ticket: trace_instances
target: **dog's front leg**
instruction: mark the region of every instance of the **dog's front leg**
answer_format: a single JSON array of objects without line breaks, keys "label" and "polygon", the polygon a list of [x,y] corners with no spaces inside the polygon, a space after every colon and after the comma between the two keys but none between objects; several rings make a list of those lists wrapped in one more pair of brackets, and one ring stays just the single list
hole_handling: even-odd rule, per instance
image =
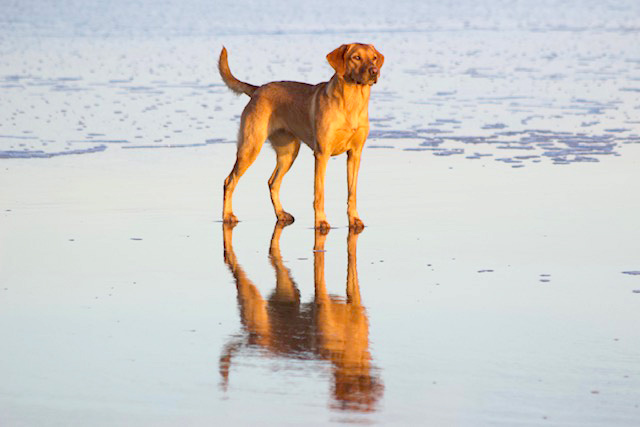
[{"label": "dog's front leg", "polygon": [[369,126],[362,126],[356,131],[351,140],[351,148],[347,152],[347,182],[348,190],[347,211],[349,222],[349,227],[357,233],[364,229],[364,224],[359,217],[357,210],[357,203],[356,198],[358,180],[358,176],[362,151],[369,132]]},{"label": "dog's front leg", "polygon": [[326,168],[330,155],[322,152],[314,152],[315,160],[315,168],[314,191],[315,228],[321,232],[326,234],[329,230],[330,226],[326,219],[326,215],[324,209],[324,187]]},{"label": "dog's front leg", "polygon": [[362,146],[347,152],[347,177],[348,191],[347,212],[349,220],[349,227],[357,233],[361,231],[364,227],[364,224],[359,217],[357,210],[357,195],[356,197],[357,187],[358,175],[362,150]]}]

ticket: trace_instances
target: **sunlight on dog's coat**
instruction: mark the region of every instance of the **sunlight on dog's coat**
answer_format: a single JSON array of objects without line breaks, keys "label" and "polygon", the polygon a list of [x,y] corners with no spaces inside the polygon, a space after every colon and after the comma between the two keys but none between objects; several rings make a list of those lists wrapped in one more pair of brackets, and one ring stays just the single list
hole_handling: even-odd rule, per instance
[{"label": "sunlight on dog's coat", "polygon": [[219,71],[224,82],[235,93],[249,95],[251,99],[242,113],[238,136],[237,157],[234,167],[224,183],[223,220],[225,224],[234,224],[238,221],[232,210],[232,194],[240,178],[257,157],[265,140],[269,139],[277,155],[276,167],[268,182],[273,205],[278,222],[282,224],[288,224],[294,221],[294,217],[283,209],[279,196],[281,181],[295,160],[302,141],[314,151],[315,161],[314,198],[315,227],[325,232],[330,228],[324,210],[324,185],[327,162],[331,156],[347,153],[348,215],[350,228],[362,230],[364,225],[359,217],[356,206],[356,192],[361,153],[369,131],[368,106],[371,86],[377,82],[385,57],[371,45],[353,43],[343,45],[328,54],[327,59],[336,72],[329,81],[314,85],[292,81],[271,82],[259,87],[236,79],[229,69],[226,48],[222,49],[219,60]]}]

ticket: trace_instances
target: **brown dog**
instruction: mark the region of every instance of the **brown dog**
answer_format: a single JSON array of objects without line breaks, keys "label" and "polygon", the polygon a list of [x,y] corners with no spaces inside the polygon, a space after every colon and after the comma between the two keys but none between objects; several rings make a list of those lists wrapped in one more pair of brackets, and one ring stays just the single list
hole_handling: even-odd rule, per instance
[{"label": "brown dog", "polygon": [[315,227],[325,232],[330,228],[324,210],[324,185],[326,166],[330,157],[347,152],[348,204],[347,210],[350,228],[361,230],[364,226],[357,213],[356,204],[357,179],[362,149],[369,132],[368,106],[371,86],[377,81],[384,58],[372,45],[355,43],[342,45],[327,55],[327,60],[336,72],[329,81],[313,85],[296,82],[271,82],[259,87],[237,80],[231,73],[228,65],[227,50],[223,47],[219,60],[219,70],[224,82],[232,91],[249,95],[251,99],[242,113],[238,139],[237,158],[234,167],[224,183],[223,222],[234,225],[238,221],[232,211],[232,195],[239,179],[256,158],[265,140],[269,139],[277,155],[277,165],[268,182],[273,206],[279,223],[286,224],[293,222],[293,216],[283,210],[279,197],[279,189],[283,178],[296,158],[302,141],[313,150],[315,158],[315,174],[314,197]]}]

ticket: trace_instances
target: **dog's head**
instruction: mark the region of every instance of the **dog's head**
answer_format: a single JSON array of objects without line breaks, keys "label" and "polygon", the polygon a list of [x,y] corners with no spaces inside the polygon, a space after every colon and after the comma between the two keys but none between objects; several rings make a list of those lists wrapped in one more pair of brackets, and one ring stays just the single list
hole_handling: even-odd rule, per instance
[{"label": "dog's head", "polygon": [[374,46],[369,44],[353,43],[348,44],[344,44],[327,55],[327,60],[334,69],[337,75],[342,78],[348,83],[363,85],[372,85],[376,83],[380,73],[380,69],[384,62],[384,56],[376,50]]}]

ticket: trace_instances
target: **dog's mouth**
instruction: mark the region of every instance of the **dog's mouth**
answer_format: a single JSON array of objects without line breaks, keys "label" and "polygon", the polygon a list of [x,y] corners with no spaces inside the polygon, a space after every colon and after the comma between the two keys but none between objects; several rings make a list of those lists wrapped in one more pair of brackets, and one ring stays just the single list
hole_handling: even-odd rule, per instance
[{"label": "dog's mouth", "polygon": [[366,74],[363,75],[363,80],[364,84],[367,84],[371,86],[371,85],[376,84],[380,76],[379,69],[375,68],[373,69],[369,69]]},{"label": "dog's mouth", "polygon": [[376,75],[366,76],[352,76],[350,80],[354,83],[358,85],[367,86],[371,86],[377,83],[379,76],[377,73]]},{"label": "dog's mouth", "polygon": [[376,76],[373,76],[366,80],[359,84],[371,86],[377,83],[378,78],[377,74]]}]

